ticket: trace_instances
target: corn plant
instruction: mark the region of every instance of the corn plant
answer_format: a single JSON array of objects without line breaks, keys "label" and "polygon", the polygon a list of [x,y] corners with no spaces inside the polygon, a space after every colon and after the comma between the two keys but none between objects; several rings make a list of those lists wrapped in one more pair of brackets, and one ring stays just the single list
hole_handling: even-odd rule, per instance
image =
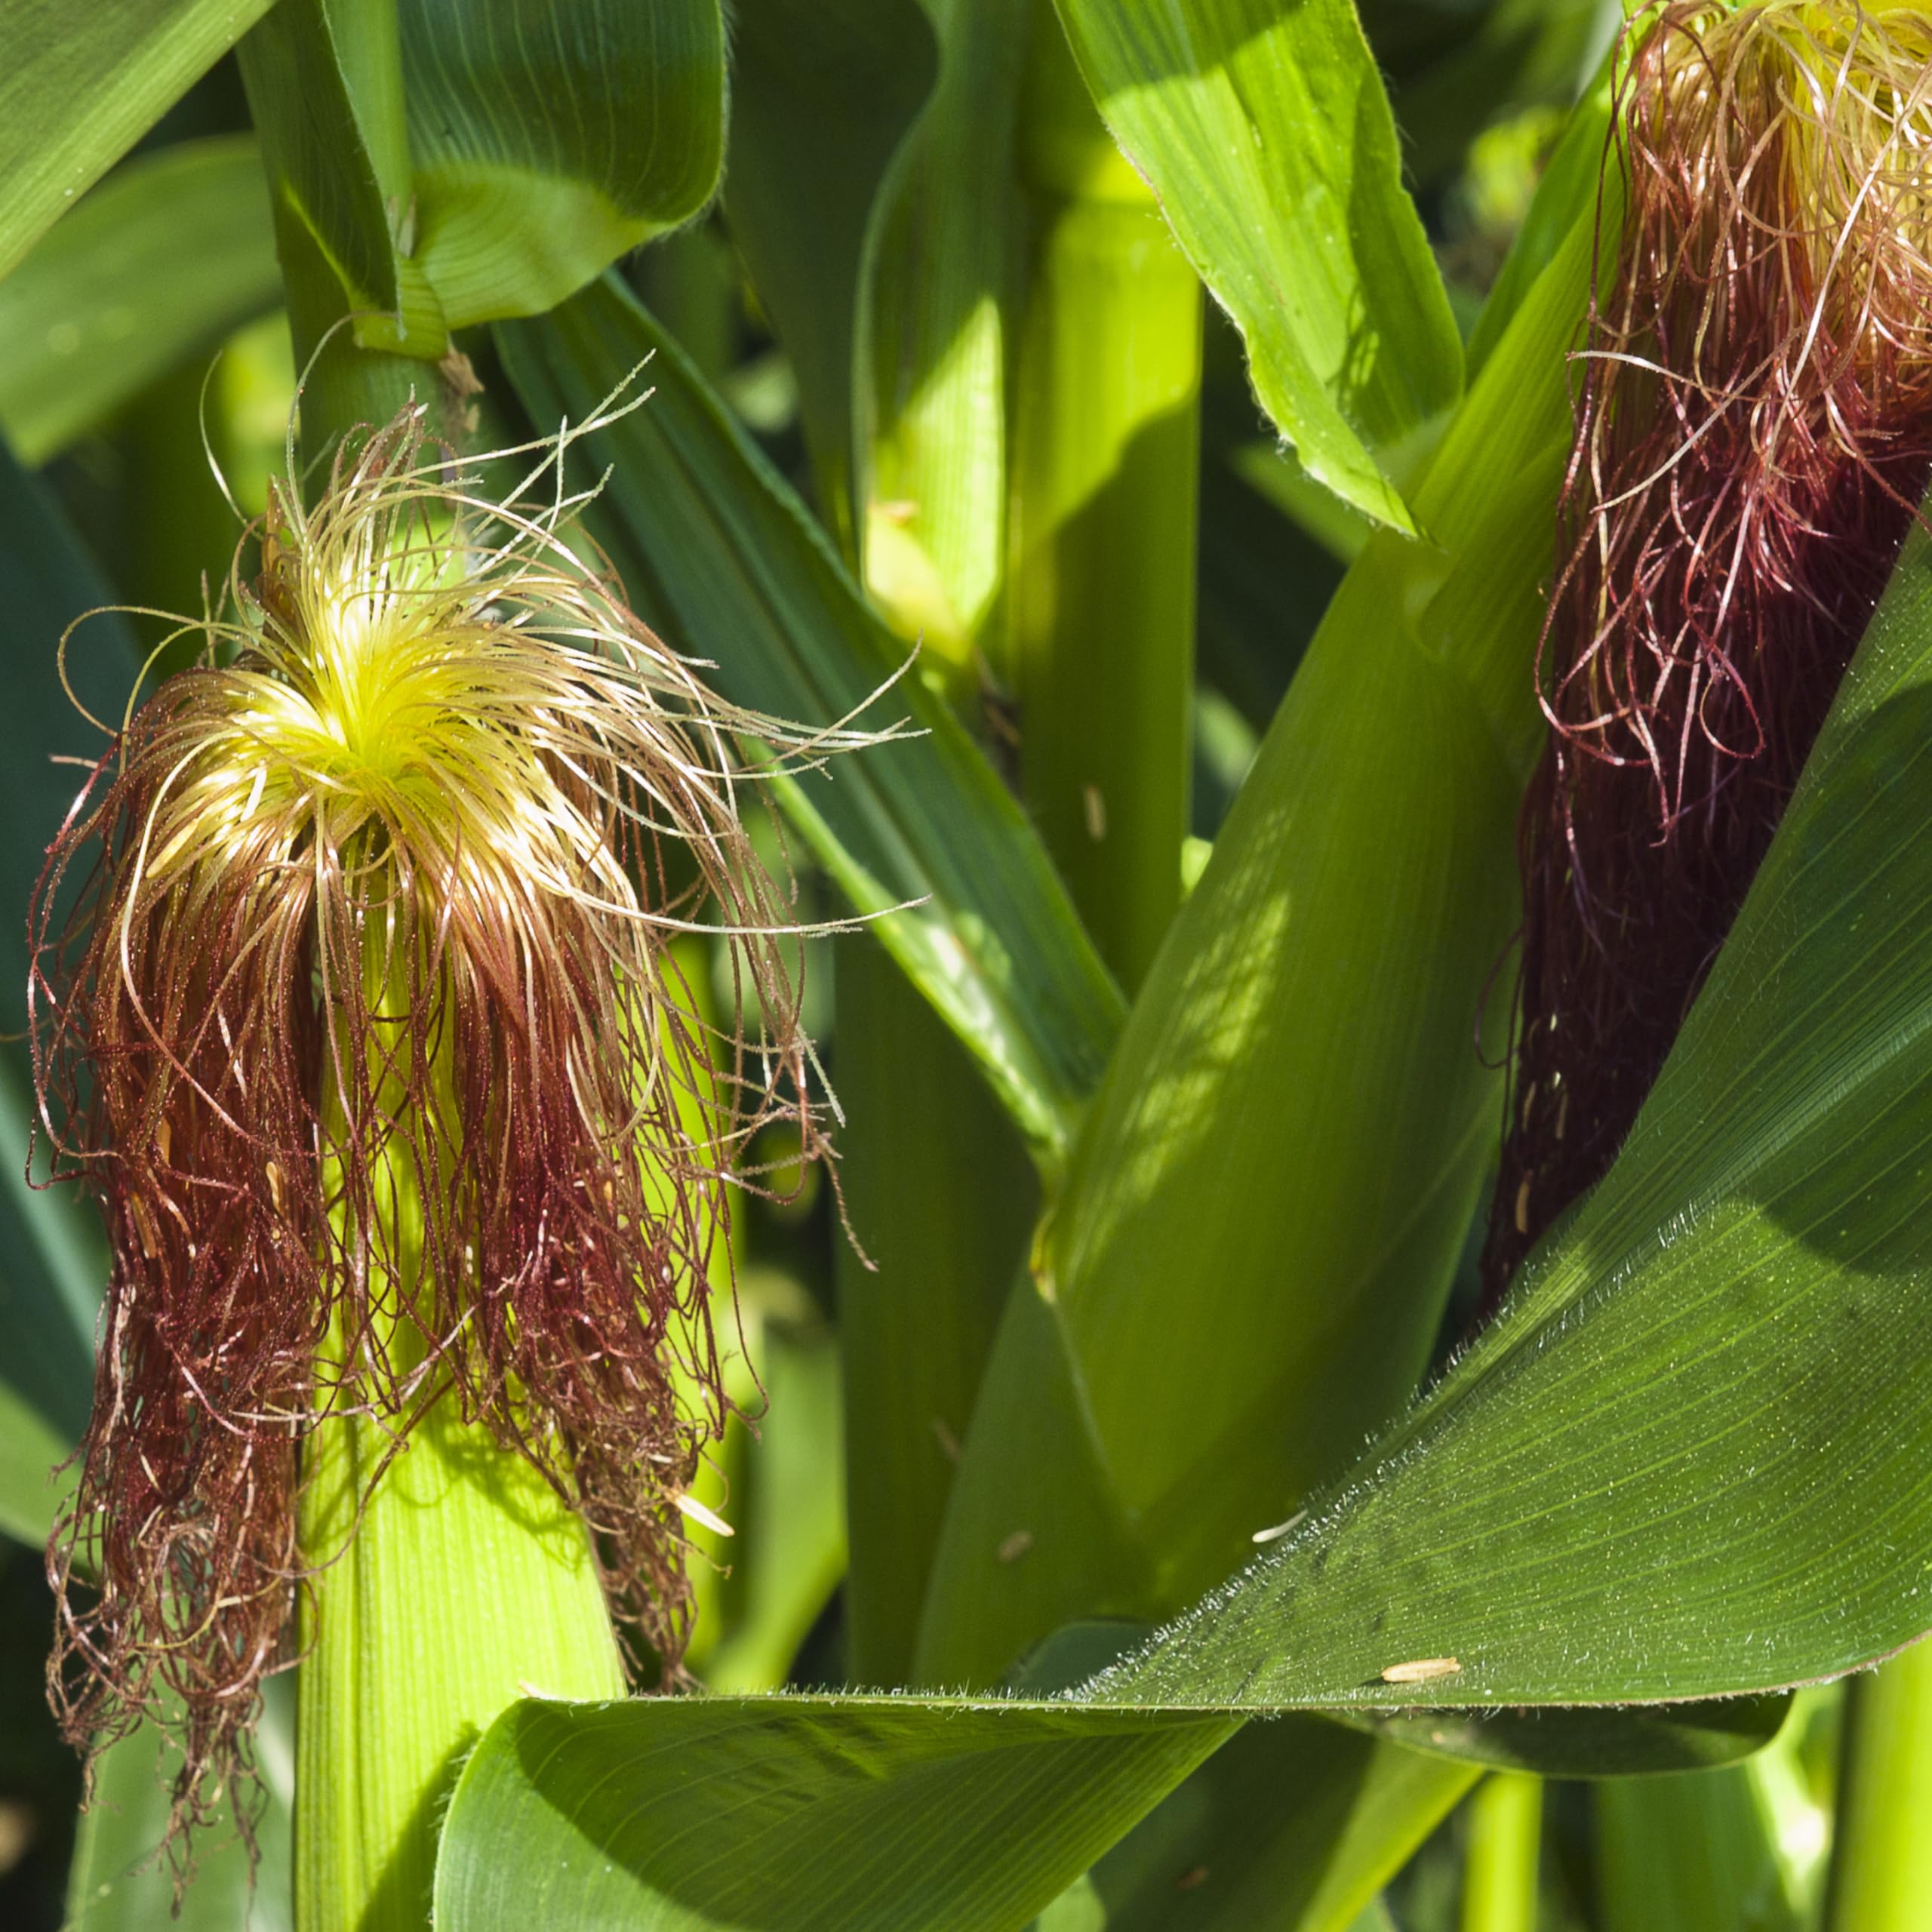
[{"label": "corn plant", "polygon": [[1932,12],[1875,0],[17,0],[0,11],[0,1892],[10,1924],[383,1932],[561,1927],[1905,1932],[1932,1922],[1932,1590],[1931,1260]]}]

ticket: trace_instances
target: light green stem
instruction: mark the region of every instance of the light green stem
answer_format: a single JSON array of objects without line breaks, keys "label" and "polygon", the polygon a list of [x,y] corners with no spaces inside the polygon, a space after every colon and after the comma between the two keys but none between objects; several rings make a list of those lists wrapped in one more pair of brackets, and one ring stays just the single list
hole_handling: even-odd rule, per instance
[{"label": "light green stem", "polygon": [[848,1677],[861,1684],[894,1686],[909,1681],[925,1589],[978,1384],[1037,1203],[1038,1189],[1021,1143],[968,1056],[871,934],[841,941],[837,975],[840,1088],[851,1124],[841,1140],[841,1175],[848,1211],[865,1259],[841,1243],[838,1254],[841,1343],[844,1352],[849,1560],[845,1597]]},{"label": "light green stem", "polygon": [[[623,1695],[623,1672],[583,1524],[535,1469],[462,1418],[454,1397],[437,1401],[384,1469],[394,1430],[365,1415],[325,1418],[307,1443],[300,1513],[302,1548],[310,1564],[324,1564],[302,1617],[295,1821],[295,1897],[298,1932],[421,1932],[428,1924],[438,1824],[462,1756],[500,1711],[522,1695],[594,1700]],[[400,1294],[411,1293],[421,1265],[421,1211],[413,1167],[399,1151],[385,1158],[371,1246],[395,1256]],[[414,1325],[393,1305],[377,1309],[375,1327],[398,1377],[422,1358]],[[340,1097],[328,1094],[324,1117],[340,1115]]]},{"label": "light green stem", "polygon": [[1537,1922],[1543,1791],[1540,1779],[1522,1774],[1497,1773],[1486,1779],[1468,1800],[1465,1875],[1460,1924],[1461,1932],[1533,1932]]},{"label": "light green stem", "polygon": [[1825,1922],[1828,1932],[1920,1932],[1932,1923],[1932,1644],[1921,1644],[1847,1685],[1835,1838]]},{"label": "light green stem", "polygon": [[1010,528],[1009,652],[1020,700],[1023,791],[1100,952],[1131,993],[1143,978],[1180,899],[1181,844],[1188,829],[1193,665],[1201,336],[1200,289],[1144,186],[1101,127],[1049,9],[1041,9],[1023,121],[1022,157],[1041,225],[1017,382]]}]

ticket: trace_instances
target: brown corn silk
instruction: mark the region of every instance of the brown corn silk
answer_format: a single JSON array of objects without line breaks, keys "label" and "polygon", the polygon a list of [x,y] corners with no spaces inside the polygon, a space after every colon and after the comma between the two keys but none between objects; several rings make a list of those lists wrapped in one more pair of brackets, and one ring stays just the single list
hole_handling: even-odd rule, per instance
[{"label": "brown corn silk", "polygon": [[1932,13],[1779,3],[1729,13],[1712,6],[1669,6],[1634,33],[1613,126],[1628,209],[1614,260],[1601,260],[1582,366],[1574,444],[1559,512],[1558,568],[1538,657],[1539,688],[1549,733],[1519,821],[1524,908],[1515,1057],[1483,1273],[1492,1300],[1549,1225],[1607,1171],[1746,894],[1920,501],[1932,449]]},{"label": "brown corn silk", "polygon": [[[612,1606],[675,1663],[687,1618],[676,1500],[724,1414],[706,1283],[728,1220],[724,1187],[751,1134],[782,1114],[817,1152],[789,905],[755,857],[740,816],[737,740],[756,743],[765,770],[807,763],[854,734],[804,737],[721,704],[566,543],[560,443],[534,452],[558,478],[540,507],[485,503],[429,447],[412,411],[340,459],[315,509],[279,491],[263,523],[259,581],[234,581],[202,666],[166,681],[119,732],[52,847],[34,907],[33,1039],[43,1119],[61,1171],[82,1177],[104,1204],[114,1256],[77,1494],[48,1548],[60,1621],[49,1683],[69,1737],[95,1749],[149,1715],[169,1721],[183,1749],[174,1825],[201,1823],[235,1788],[264,1675],[288,1660],[297,1593],[331,1552],[300,1547],[296,1506],[303,1438],[325,1414],[374,1414],[398,1435],[445,1394],[542,1471],[590,1526]],[[761,1026],[707,1034],[669,943],[706,921],[731,933],[741,1007],[755,999]]]}]

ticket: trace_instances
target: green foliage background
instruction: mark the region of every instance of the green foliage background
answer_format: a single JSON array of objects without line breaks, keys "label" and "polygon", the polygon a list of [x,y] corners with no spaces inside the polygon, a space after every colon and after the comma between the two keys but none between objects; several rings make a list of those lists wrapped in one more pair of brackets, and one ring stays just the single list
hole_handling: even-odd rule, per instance
[{"label": "green foliage background", "polygon": [[[586,440],[587,521],[640,611],[733,700],[795,719],[915,729],[772,789],[811,940],[808,998],[846,1122],[841,1186],[744,1207],[735,1426],[703,1494],[738,1534],[700,1537],[694,1663],[712,1695],[571,1706],[525,1699],[438,1795],[436,1923],[495,1927],[1906,1927],[1931,1891],[1910,1821],[1932,1755],[1915,1659],[1837,1690],[1932,1626],[1932,549],[1915,534],[1762,875],[1611,1177],[1526,1268],[1500,1318],[1466,1348],[1499,1104],[1516,802],[1540,747],[1531,665],[1599,235],[1613,8],[1580,0],[23,0],[0,16],[0,1911],[11,1925],[148,1926],[167,1911],[155,1739],[122,1744],[75,1831],[78,1775],[38,1702],[49,1608],[31,1546],[88,1404],[103,1254],[85,1209],[27,1184],[24,908],[41,853],[166,629],[260,513],[296,370],[313,448],[460,353],[482,381],[481,441],[581,423],[628,379],[651,398]],[[263,1863],[205,1847],[182,1922],[292,1924],[289,1712],[272,1700],[260,1744]],[[426,1580],[420,1614],[459,1642],[475,1579]]]}]

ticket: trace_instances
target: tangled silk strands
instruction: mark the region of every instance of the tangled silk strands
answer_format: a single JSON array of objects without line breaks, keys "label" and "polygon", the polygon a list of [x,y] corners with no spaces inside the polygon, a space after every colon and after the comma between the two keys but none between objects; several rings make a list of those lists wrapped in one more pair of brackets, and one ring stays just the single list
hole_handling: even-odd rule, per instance
[{"label": "tangled silk strands", "polygon": [[[299,1547],[295,1506],[303,1437],[325,1414],[373,1414],[398,1438],[444,1392],[543,1472],[591,1527],[613,1607],[675,1663],[687,1614],[675,1503],[724,1413],[706,1287],[749,1137],[782,1115],[818,1151],[790,908],[755,855],[740,812],[739,745],[754,745],[761,771],[799,768],[861,739],[842,727],[811,737],[721,704],[565,542],[565,435],[543,446],[526,491],[555,467],[552,500],[489,503],[431,448],[412,410],[340,458],[316,507],[278,490],[262,526],[260,580],[231,584],[201,666],[167,681],[118,733],[51,849],[33,906],[32,1022],[42,1115],[61,1171],[81,1176],[104,1203],[114,1257],[77,1495],[49,1545],[60,1629],[49,1679],[68,1734],[91,1749],[179,1706],[176,1826],[202,1823],[235,1784],[264,1674],[287,1661],[295,1596],[331,1552]],[[743,1007],[755,998],[761,1026],[708,1035],[669,947],[680,931],[728,933]]]},{"label": "tangled silk strands", "polygon": [[1524,906],[1515,1060],[1483,1271],[1492,1300],[1549,1225],[1608,1169],[1742,902],[1921,499],[1932,448],[1932,13],[1777,2],[1730,14],[1706,4],[1663,9],[1628,58],[1614,128],[1629,206],[1614,264],[1600,263],[1558,536],[1559,568],[1539,655],[1539,686],[1550,731],[1518,829]]}]

